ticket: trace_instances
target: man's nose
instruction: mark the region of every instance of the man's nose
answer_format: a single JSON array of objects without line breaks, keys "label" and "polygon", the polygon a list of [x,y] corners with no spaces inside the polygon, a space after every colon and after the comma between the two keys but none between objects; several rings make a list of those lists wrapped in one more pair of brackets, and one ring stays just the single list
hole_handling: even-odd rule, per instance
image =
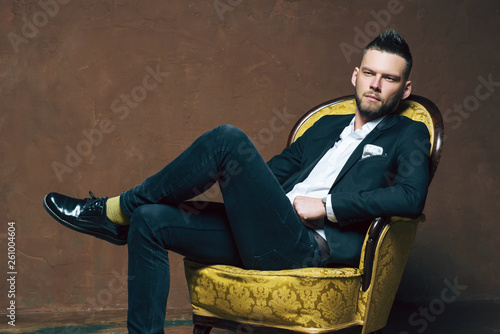
[{"label": "man's nose", "polygon": [[377,76],[374,76],[370,84],[370,88],[375,91],[380,92],[381,86],[381,77]]}]

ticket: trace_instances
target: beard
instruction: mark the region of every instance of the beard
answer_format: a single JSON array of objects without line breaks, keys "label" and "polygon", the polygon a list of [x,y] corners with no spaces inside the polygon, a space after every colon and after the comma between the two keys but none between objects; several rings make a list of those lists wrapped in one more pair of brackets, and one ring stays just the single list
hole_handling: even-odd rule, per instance
[{"label": "beard", "polygon": [[381,100],[380,96],[374,92],[370,91],[364,94],[371,94],[377,96],[380,100],[380,105],[373,104],[367,101],[364,105],[362,99],[362,94],[358,93],[356,89],[355,95],[355,99],[358,110],[361,115],[370,121],[392,113],[396,110],[402,95],[402,93],[395,98],[391,100],[385,101]]}]

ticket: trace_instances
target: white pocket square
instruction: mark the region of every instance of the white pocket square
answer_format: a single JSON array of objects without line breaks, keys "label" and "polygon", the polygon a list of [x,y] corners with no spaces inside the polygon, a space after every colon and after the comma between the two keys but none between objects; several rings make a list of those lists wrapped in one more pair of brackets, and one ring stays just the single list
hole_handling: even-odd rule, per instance
[{"label": "white pocket square", "polygon": [[379,146],[370,144],[366,144],[363,149],[363,153],[361,158],[364,159],[368,157],[375,156],[383,155],[383,148]]}]

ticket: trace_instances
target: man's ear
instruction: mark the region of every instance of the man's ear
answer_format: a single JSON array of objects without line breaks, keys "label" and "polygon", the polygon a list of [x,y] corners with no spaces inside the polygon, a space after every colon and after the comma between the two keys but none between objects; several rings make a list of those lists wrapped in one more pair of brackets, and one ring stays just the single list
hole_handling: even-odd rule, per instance
[{"label": "man's ear", "polygon": [[357,67],[355,67],[355,68],[352,75],[351,82],[354,87],[356,87],[356,82],[357,76],[359,72],[359,68]]},{"label": "man's ear", "polygon": [[411,94],[412,88],[411,81],[407,81],[405,84],[404,91],[403,89],[403,94],[401,99],[405,99]]}]

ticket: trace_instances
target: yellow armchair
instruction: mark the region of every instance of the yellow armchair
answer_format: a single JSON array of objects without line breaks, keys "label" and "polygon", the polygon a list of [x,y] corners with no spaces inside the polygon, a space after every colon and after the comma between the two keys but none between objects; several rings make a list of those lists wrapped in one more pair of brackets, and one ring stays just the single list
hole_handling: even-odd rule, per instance
[{"label": "yellow armchair", "polygon": [[[194,334],[208,334],[213,327],[226,329],[239,333],[362,333],[370,333],[382,329],[386,324],[406,263],[416,231],[418,223],[425,220],[423,214],[418,220],[399,217],[375,218],[366,236],[359,266],[355,268],[308,268],[273,271],[248,270],[226,265],[204,265],[185,259],[185,270],[193,311]],[[427,124],[431,140],[431,161],[430,170],[432,179],[439,162],[444,134],[442,118],[438,108],[429,100],[412,94],[408,99],[401,102],[398,111],[402,115]],[[322,116],[332,114],[353,114],[355,110],[354,96],[347,96],[326,102],[310,110],[296,123],[289,136],[288,146],[299,137]]]}]

